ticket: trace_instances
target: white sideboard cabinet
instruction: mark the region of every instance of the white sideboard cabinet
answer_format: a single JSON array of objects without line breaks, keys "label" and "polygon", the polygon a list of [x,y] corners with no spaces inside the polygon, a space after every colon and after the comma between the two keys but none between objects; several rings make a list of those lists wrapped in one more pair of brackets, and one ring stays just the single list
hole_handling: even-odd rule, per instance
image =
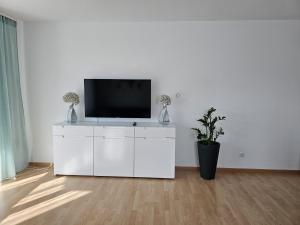
[{"label": "white sideboard cabinet", "polygon": [[74,124],[60,123],[53,126],[54,173],[62,175],[74,175],[136,177],[163,178],[175,178],[175,126],[172,124],[164,126],[157,123],[138,123],[137,126],[132,126],[132,123],[107,123],[100,123],[81,122]]}]

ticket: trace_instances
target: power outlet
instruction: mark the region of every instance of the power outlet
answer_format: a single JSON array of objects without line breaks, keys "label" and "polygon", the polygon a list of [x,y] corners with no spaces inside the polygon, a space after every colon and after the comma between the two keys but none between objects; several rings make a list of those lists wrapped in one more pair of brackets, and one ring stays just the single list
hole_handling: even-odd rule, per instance
[{"label": "power outlet", "polygon": [[245,157],[245,153],[244,152],[240,152],[239,155],[240,158],[244,158]]}]

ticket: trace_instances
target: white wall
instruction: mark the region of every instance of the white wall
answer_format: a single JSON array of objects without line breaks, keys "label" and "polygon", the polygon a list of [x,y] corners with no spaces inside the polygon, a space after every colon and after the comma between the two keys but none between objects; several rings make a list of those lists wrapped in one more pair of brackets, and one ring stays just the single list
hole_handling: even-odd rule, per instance
[{"label": "white wall", "polygon": [[[63,94],[68,91],[78,92],[83,100],[83,78],[152,78],[153,120],[158,115],[159,107],[156,101],[158,94],[170,94],[174,102],[170,108],[173,121],[177,122],[176,165],[189,166],[197,165],[194,136],[190,128],[198,125],[196,120],[209,106],[215,106],[221,115],[226,115],[228,119],[223,124],[225,136],[220,138],[221,148],[219,167],[269,168],[276,169],[300,169],[300,100],[300,21],[289,21],[189,22],[93,23],[39,23],[29,22],[25,24],[25,34],[29,103],[33,141],[32,161],[52,162],[52,153],[51,124],[64,120],[67,107],[62,100]],[[81,118],[83,118],[83,102],[78,107]],[[183,94],[179,99],[174,98],[177,92]],[[239,158],[240,151],[245,153],[245,158]]]}]

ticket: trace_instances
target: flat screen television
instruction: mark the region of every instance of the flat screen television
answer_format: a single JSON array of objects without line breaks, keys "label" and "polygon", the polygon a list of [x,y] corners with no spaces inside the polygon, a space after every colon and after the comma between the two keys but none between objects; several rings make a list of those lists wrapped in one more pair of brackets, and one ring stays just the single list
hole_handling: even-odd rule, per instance
[{"label": "flat screen television", "polygon": [[151,79],[85,79],[84,82],[85,115],[87,117],[103,117],[126,118],[151,118]]}]

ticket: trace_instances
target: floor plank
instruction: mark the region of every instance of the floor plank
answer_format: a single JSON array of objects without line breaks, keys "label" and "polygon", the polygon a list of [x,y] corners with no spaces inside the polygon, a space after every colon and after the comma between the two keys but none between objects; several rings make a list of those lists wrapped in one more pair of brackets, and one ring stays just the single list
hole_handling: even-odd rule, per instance
[{"label": "floor plank", "polygon": [[197,171],[189,170],[176,170],[176,180],[160,179],[146,179],[101,177],[53,176],[52,168],[38,168],[32,167],[19,174],[17,180],[2,182],[0,188],[0,224],[12,225],[16,224],[35,225],[45,224],[50,225],[92,225],[96,224],[115,225],[192,225],[196,224],[207,225],[233,225],[237,224],[250,225],[256,224],[263,225],[271,224],[286,225],[293,225],[300,224],[300,175],[295,173],[264,173],[219,171],[215,180],[211,181],[206,181],[200,178]]}]

